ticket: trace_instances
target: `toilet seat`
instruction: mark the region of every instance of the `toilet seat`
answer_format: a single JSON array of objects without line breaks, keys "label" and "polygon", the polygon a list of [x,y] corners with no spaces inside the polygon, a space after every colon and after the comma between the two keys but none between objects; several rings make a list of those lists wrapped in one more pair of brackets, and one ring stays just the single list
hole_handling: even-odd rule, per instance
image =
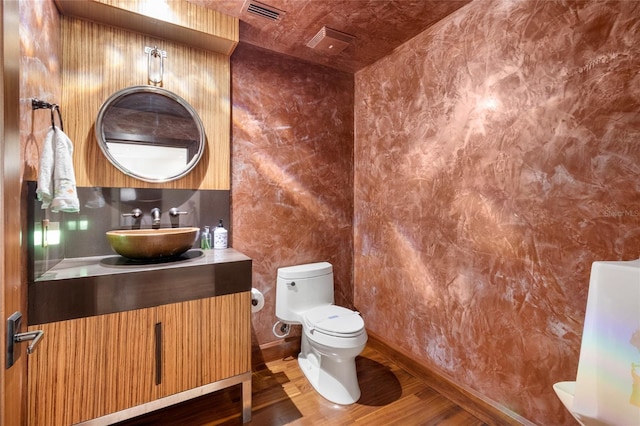
[{"label": "toilet seat", "polygon": [[365,331],[364,322],[359,313],[343,307],[334,305],[327,305],[314,308],[304,313],[303,318],[304,324],[309,332],[313,333],[318,332],[330,336],[342,338],[347,338],[359,336]]}]

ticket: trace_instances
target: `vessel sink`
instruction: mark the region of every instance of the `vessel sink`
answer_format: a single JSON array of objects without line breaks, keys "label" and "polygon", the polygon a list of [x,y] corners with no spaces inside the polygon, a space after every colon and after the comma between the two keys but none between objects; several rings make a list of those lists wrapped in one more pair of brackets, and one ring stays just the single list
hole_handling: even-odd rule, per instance
[{"label": "vessel sink", "polygon": [[115,230],[106,232],[106,236],[110,245],[115,252],[126,258],[138,260],[147,260],[176,257],[191,249],[198,236],[199,228],[193,227],[186,227],[182,228],[141,229],[125,230]]}]

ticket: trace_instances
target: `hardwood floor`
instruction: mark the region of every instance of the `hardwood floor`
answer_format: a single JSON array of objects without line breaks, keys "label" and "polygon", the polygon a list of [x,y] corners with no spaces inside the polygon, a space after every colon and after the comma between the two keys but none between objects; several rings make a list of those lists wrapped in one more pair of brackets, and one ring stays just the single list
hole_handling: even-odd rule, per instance
[{"label": "hardwood floor", "polygon": [[[364,425],[486,425],[483,422],[431,389],[428,385],[395,365],[376,350],[368,346],[356,360],[362,396],[358,402],[349,406],[339,406],[326,400],[315,392],[298,367],[297,360],[293,357],[266,363],[265,368],[253,372],[253,411],[251,425],[267,426],[296,425],[330,426],[359,424]],[[241,425],[241,389],[237,386],[117,424],[121,426],[166,425],[177,426]]]}]

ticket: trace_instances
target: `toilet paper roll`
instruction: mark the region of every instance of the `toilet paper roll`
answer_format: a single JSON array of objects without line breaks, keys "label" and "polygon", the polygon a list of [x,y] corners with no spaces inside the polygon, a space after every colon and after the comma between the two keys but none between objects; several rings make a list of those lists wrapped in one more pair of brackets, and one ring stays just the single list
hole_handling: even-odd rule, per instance
[{"label": "toilet paper roll", "polygon": [[258,289],[252,288],[251,291],[251,299],[252,305],[251,309],[252,313],[255,313],[263,309],[265,301],[264,300],[264,296]]}]

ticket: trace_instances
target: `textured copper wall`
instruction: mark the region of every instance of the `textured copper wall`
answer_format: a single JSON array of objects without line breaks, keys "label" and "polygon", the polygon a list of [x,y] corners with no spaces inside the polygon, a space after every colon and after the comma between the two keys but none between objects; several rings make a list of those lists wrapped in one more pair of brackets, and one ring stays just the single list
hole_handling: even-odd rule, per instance
[{"label": "textured copper wall", "polygon": [[[35,180],[37,176],[40,147],[51,124],[50,112],[46,110],[40,110],[32,111],[30,99],[35,98],[52,103],[61,104],[61,98],[60,39],[59,35],[60,18],[53,2],[49,0],[20,2],[20,44],[21,48],[20,79],[20,137],[24,161],[22,167],[24,180]],[[64,108],[62,111],[64,119]]]},{"label": "textured copper wall", "polygon": [[354,301],[370,329],[428,365],[538,424],[574,424],[552,390],[553,382],[575,379],[591,264],[595,260],[636,259],[640,253],[640,6],[638,2],[500,1],[471,2],[380,61],[356,74],[355,89]]},{"label": "textured copper wall", "polygon": [[320,261],[330,261],[334,266],[336,303],[351,307],[353,298],[352,268],[353,168],[353,75],[318,66],[242,44],[232,54],[232,193],[231,197],[233,236],[232,246],[253,258],[253,286],[264,292],[266,304],[262,311],[253,315],[254,336],[260,344],[276,341],[271,329],[275,320],[275,286],[278,267]]}]

